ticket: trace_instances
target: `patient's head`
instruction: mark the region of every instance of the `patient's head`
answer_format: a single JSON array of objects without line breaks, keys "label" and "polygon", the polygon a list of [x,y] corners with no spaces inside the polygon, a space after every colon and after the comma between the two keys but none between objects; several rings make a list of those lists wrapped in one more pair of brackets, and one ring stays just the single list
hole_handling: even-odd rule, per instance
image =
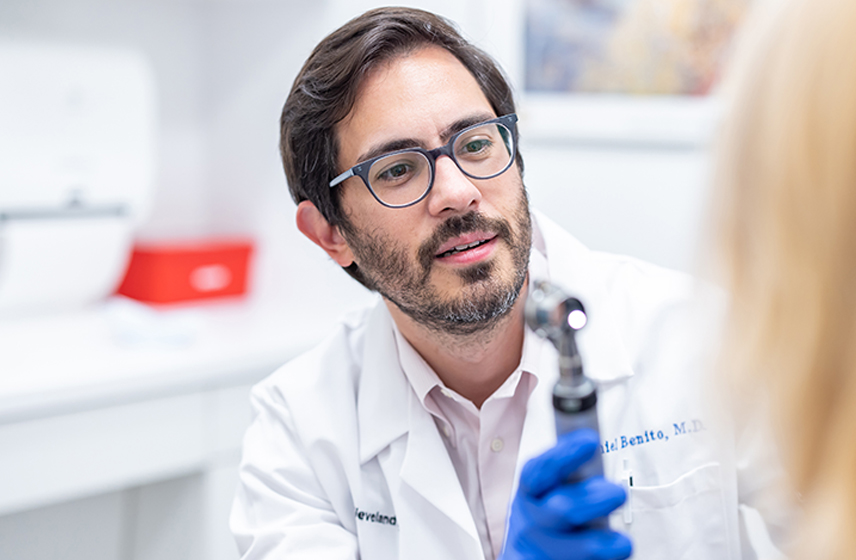
[{"label": "patient's head", "polygon": [[[851,0],[800,0],[770,3],[749,23],[738,49],[725,88],[729,112],[723,129],[717,171],[717,241],[724,257],[724,281],[733,294],[729,334],[724,349],[737,391],[748,402],[769,398],[785,461],[795,488],[805,500],[808,517],[805,534],[812,535],[813,558],[837,558],[852,548],[851,526],[856,516],[856,387],[856,3]],[[823,538],[823,530],[835,537]]]}]

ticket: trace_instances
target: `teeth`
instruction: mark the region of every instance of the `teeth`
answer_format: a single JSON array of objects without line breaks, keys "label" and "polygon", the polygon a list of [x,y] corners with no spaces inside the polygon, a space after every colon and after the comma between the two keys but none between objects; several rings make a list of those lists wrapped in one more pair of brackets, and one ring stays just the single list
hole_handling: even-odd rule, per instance
[{"label": "teeth", "polygon": [[482,243],[481,241],[477,241],[470,244],[458,246],[453,249],[455,251],[462,251],[476,246]]},{"label": "teeth", "polygon": [[457,246],[450,250],[443,253],[440,257],[446,256],[460,252],[481,245],[486,241],[482,240],[483,241],[476,241],[472,243],[463,245]]}]

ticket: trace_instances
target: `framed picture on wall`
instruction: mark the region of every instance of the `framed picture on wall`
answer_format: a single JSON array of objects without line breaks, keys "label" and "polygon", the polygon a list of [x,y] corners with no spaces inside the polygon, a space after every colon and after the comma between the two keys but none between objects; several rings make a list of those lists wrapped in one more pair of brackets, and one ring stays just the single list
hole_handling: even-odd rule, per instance
[{"label": "framed picture on wall", "polygon": [[752,0],[519,0],[523,18],[521,85],[523,90],[521,111],[527,123],[528,137],[537,140],[560,140],[576,142],[648,144],[687,147],[704,145],[711,138],[719,106],[713,93],[723,70],[735,34]]}]

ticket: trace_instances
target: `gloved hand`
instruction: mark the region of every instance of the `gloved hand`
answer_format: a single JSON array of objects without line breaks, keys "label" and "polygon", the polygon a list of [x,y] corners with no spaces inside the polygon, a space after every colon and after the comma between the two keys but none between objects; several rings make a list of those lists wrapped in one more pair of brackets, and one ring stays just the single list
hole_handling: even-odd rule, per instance
[{"label": "gloved hand", "polygon": [[555,447],[528,462],[522,470],[519,487],[512,504],[505,547],[499,560],[619,560],[628,558],[633,550],[629,538],[620,533],[606,529],[595,529],[584,525],[595,519],[604,516],[624,503],[626,496],[623,488],[600,477],[594,477],[575,484],[566,483],[568,477],[595,454],[599,446],[598,433],[589,429],[580,429],[561,436]]}]

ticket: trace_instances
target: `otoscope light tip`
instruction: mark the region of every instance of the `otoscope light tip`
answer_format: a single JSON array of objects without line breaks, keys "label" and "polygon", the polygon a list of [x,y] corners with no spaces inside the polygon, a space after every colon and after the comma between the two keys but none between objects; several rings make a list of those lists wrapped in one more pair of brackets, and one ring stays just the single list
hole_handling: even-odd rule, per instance
[{"label": "otoscope light tip", "polygon": [[587,321],[587,316],[583,311],[579,310],[572,310],[568,315],[567,321],[569,326],[574,330],[578,330],[582,328],[586,325]]}]

